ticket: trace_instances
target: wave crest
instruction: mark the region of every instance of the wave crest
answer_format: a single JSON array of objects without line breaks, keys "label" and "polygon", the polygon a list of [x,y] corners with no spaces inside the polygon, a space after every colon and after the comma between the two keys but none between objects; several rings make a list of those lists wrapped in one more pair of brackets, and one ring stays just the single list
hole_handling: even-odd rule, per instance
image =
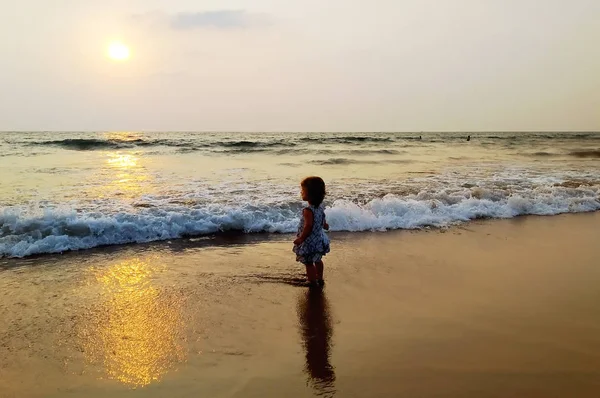
[{"label": "wave crest", "polygon": [[[68,210],[40,210],[37,214],[14,207],[5,208],[0,215],[0,256],[21,257],[44,253],[54,253],[92,248],[97,246],[157,241],[191,236],[212,234],[225,231],[288,233],[296,232],[300,206],[296,201],[273,206],[260,206],[250,205],[228,206],[215,204],[197,208],[180,206],[168,208],[154,207],[138,207],[130,211],[115,214],[91,213],[80,213]],[[389,194],[361,203],[344,199],[335,200],[326,210],[328,221],[333,231],[354,231],[408,229],[427,227],[443,227],[475,219],[486,218],[508,218],[524,215],[551,215],[570,212],[584,212],[600,210],[600,186],[581,184],[571,185],[567,184],[542,187],[516,195],[507,190],[490,189],[474,186],[467,186],[451,194],[445,189],[436,192],[424,191],[404,196]]]}]

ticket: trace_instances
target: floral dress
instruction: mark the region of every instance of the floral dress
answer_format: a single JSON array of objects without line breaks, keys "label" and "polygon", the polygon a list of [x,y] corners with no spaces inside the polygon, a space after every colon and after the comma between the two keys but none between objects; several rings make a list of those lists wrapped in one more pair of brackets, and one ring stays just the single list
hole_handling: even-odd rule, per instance
[{"label": "floral dress", "polygon": [[[304,264],[309,264],[320,261],[322,257],[330,252],[330,242],[328,237],[323,228],[325,217],[324,207],[322,205],[316,206],[311,205],[305,208],[313,212],[313,227],[311,232],[304,242],[299,245],[294,245],[293,252],[296,253],[296,260]],[[304,217],[301,217],[298,229],[297,236],[301,236],[304,226]]]}]

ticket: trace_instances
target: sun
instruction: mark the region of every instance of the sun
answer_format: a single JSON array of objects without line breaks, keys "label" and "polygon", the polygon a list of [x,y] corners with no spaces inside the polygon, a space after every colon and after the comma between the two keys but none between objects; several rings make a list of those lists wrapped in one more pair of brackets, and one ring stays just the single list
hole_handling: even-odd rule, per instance
[{"label": "sun", "polygon": [[113,60],[118,61],[124,61],[130,58],[131,53],[129,48],[121,42],[111,42],[108,48],[108,57]]}]

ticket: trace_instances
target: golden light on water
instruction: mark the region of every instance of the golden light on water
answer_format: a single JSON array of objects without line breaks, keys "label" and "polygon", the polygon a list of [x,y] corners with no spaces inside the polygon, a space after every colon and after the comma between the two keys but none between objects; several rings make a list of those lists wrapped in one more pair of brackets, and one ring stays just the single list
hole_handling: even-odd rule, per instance
[{"label": "golden light on water", "polygon": [[83,184],[86,192],[78,191],[76,195],[82,195],[99,199],[128,199],[136,201],[146,194],[154,193],[155,184],[154,175],[147,170],[151,160],[140,151],[136,150],[135,141],[142,139],[140,134],[129,132],[112,132],[104,134],[103,138],[116,144],[117,148],[99,153],[101,165],[93,175],[89,176],[87,181]]},{"label": "golden light on water", "polygon": [[111,166],[117,168],[132,168],[137,166],[138,159],[136,156],[129,154],[111,154],[107,162]]},{"label": "golden light on water", "polygon": [[129,59],[131,55],[130,49],[126,45],[118,41],[116,41],[109,44],[107,52],[109,58],[115,61],[125,61]]},{"label": "golden light on water", "polygon": [[109,268],[95,271],[95,278],[101,287],[103,300],[84,334],[84,352],[89,362],[102,365],[106,374],[109,378],[133,387],[142,387],[159,380],[187,357],[184,347],[182,309],[183,299],[180,294],[169,293],[153,285],[152,279],[157,269],[144,261],[136,258],[118,263]]},{"label": "golden light on water", "polygon": [[99,187],[98,197],[109,197],[138,198],[143,194],[148,193],[151,177],[147,172],[144,166],[140,162],[140,158],[132,153],[108,152],[106,162],[107,167],[102,172],[102,178],[105,182],[104,186]]}]

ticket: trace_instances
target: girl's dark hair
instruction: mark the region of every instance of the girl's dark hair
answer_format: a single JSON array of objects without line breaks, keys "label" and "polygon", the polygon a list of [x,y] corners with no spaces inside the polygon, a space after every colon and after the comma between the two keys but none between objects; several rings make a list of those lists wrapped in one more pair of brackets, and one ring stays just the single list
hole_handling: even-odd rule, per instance
[{"label": "girl's dark hair", "polygon": [[315,206],[319,206],[323,201],[326,194],[325,183],[322,178],[314,176],[303,179],[301,183],[301,187],[305,189],[308,196],[308,201],[311,205]]}]

